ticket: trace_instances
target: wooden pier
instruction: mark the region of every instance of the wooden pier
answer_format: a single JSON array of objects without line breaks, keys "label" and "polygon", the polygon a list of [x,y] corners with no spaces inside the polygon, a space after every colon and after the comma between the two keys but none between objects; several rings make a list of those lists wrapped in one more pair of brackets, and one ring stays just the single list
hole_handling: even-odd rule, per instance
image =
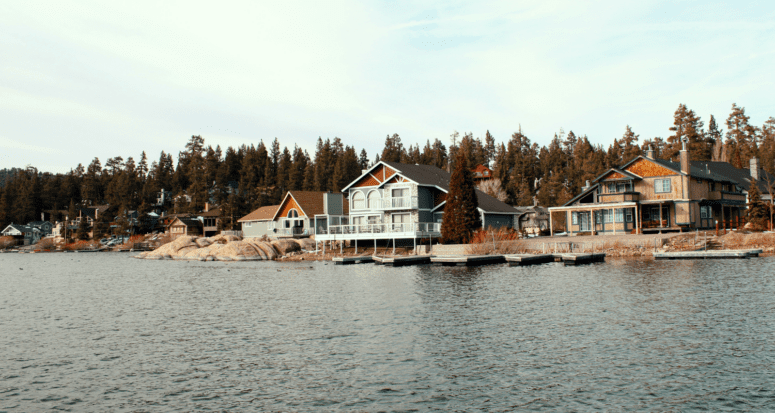
[{"label": "wooden pier", "polygon": [[567,253],[565,254],[559,254],[564,265],[567,266],[572,266],[586,264],[596,262],[605,262],[606,253]]},{"label": "wooden pier", "polygon": [[671,260],[682,259],[691,259],[695,260],[700,259],[746,259],[750,257],[758,257],[762,250],[760,249],[752,249],[750,250],[725,250],[695,251],[673,252],[655,253],[653,257],[657,260],[663,260],[667,259]]},{"label": "wooden pier", "polygon": [[506,255],[505,258],[507,262],[510,267],[519,266],[523,266],[541,264],[546,263],[555,262],[558,257],[553,254],[515,254],[511,255]]},{"label": "wooden pier", "polygon": [[362,263],[370,263],[374,262],[374,256],[356,256],[354,257],[334,257],[332,260],[335,265],[361,264]]},{"label": "wooden pier", "polygon": [[438,266],[474,266],[494,264],[505,263],[506,259],[504,255],[472,255],[468,256],[435,256],[430,258],[431,263]]},{"label": "wooden pier", "polygon": [[409,256],[385,256],[381,257],[375,256],[374,259],[374,263],[392,267],[406,266],[411,265],[416,265],[431,264],[431,257],[427,255],[411,255]]}]

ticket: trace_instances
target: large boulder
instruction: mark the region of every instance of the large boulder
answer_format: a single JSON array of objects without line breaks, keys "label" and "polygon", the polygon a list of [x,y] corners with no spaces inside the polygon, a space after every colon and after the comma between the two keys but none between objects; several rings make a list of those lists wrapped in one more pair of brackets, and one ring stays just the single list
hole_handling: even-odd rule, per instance
[{"label": "large boulder", "polygon": [[300,245],[292,239],[282,239],[280,240],[272,241],[272,246],[282,255],[286,255],[291,252],[301,251]]}]

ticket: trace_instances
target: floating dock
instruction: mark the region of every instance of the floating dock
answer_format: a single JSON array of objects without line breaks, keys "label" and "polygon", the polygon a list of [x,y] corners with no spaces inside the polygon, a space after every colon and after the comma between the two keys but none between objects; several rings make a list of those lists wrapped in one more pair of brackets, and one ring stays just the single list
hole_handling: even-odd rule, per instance
[{"label": "floating dock", "polygon": [[[413,256],[400,256],[380,257],[382,261],[382,265],[394,267],[404,266],[411,265],[416,265],[431,264],[431,257],[426,255],[427,256],[419,255],[415,255]],[[377,260],[377,257],[375,257],[375,264]]]},{"label": "floating dock", "polygon": [[557,258],[554,254],[515,254],[511,255],[506,255],[505,257],[506,261],[510,267],[519,266],[523,266],[555,262]]},{"label": "floating dock", "polygon": [[506,259],[504,255],[471,255],[469,256],[435,256],[430,258],[431,263],[438,266],[473,266],[505,263]]},{"label": "floating dock", "polygon": [[361,264],[362,263],[370,263],[374,262],[374,256],[356,256],[354,257],[334,257],[332,260],[335,265]]},{"label": "floating dock", "polygon": [[586,264],[596,262],[605,262],[606,253],[567,253],[565,254],[559,254],[564,265],[567,266],[572,266]]},{"label": "floating dock", "polygon": [[699,251],[670,252],[658,253],[654,253],[654,258],[658,260],[671,259],[669,260],[684,259],[691,259],[695,260],[700,259],[746,259],[750,257],[758,257],[762,250],[760,249],[752,249],[750,250],[721,250]]}]

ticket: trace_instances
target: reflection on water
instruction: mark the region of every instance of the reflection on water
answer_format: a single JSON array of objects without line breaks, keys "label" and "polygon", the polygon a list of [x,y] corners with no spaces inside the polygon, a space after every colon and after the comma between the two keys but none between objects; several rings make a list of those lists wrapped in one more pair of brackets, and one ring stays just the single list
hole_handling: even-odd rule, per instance
[{"label": "reflection on water", "polygon": [[119,254],[1,254],[0,265],[0,411],[34,411],[56,409],[76,411],[243,410],[315,411],[320,410],[622,410],[668,411],[701,410],[772,410],[775,405],[773,355],[775,259],[661,262],[619,259],[589,266],[566,267],[556,264],[519,268],[496,266],[475,268],[426,266],[397,268],[362,265],[338,267],[324,263],[217,263],[136,261]]}]

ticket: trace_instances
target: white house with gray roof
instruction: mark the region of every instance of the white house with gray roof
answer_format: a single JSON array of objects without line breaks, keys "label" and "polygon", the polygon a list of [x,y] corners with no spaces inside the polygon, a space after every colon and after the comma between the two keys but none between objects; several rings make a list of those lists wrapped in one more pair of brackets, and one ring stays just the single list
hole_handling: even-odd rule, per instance
[{"label": "white house with gray roof", "polygon": [[[434,166],[380,161],[343,189],[349,206],[349,221],[347,225],[332,226],[315,234],[317,240],[359,240],[436,238],[441,236],[441,223],[451,175],[445,171]],[[492,227],[497,228],[503,227],[514,228],[520,211],[482,192],[476,190],[479,208],[484,228]]]}]

